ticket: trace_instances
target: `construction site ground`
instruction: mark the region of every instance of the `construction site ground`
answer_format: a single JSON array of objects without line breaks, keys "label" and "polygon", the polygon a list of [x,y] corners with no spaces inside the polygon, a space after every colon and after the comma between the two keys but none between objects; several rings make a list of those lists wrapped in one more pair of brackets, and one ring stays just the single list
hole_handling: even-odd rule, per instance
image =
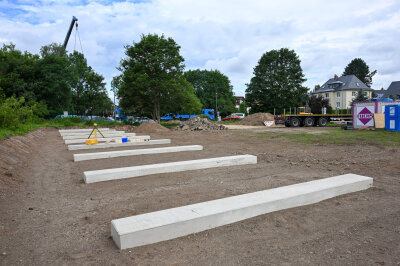
[{"label": "construction site ground", "polygon": [[[345,145],[323,143],[303,144],[281,138],[255,136],[260,132],[293,132],[292,128],[265,128],[216,131],[169,131],[150,134],[152,138],[172,138],[172,145],[204,145],[203,151],[125,157],[77,162],[73,162],[72,154],[97,151],[68,151],[56,128],[46,128],[0,142],[0,161],[8,162],[2,166],[0,209],[0,265],[249,265],[400,265],[400,148],[396,146],[366,145],[365,143]],[[116,246],[110,236],[110,223],[113,219],[196,203],[338,175],[347,173],[359,174],[375,178],[373,188],[327,200],[316,204],[272,213],[176,239],[121,251]],[[83,171],[234,155],[247,154],[258,155],[258,164],[154,175],[90,184],[83,183]],[[331,128],[300,128],[298,132],[308,131],[323,134]],[[127,149],[119,148],[99,151]]]}]

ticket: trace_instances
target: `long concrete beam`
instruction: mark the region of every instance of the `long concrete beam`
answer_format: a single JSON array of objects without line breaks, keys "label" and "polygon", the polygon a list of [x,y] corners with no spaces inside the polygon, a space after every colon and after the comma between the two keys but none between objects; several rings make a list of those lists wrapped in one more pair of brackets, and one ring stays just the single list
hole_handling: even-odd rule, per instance
[{"label": "long concrete beam", "polygon": [[[62,135],[62,137],[64,140],[66,139],[83,138],[88,137],[90,133],[91,132],[86,132],[88,133],[76,133],[72,134]],[[127,134],[134,135],[136,134],[134,133],[126,133],[123,131],[104,131],[106,132],[102,132],[103,136],[122,136]],[[101,134],[97,133],[97,136],[101,136]],[[94,136],[94,133],[91,135]]]},{"label": "long concrete beam", "polygon": [[168,139],[156,139],[158,140],[153,140],[138,142],[117,143],[109,143],[111,144],[104,143],[93,145],[85,145],[87,144],[80,145],[82,144],[76,145],[68,145],[68,150],[79,150],[90,149],[111,148],[123,147],[136,146],[150,145],[165,144],[170,144],[172,140]]},{"label": "long concrete beam", "polygon": [[[73,144],[86,143],[84,142],[88,139],[86,138],[80,138],[78,139],[67,139],[63,142],[66,144]],[[97,138],[98,142],[101,142],[112,141],[118,138],[119,139],[121,139],[122,136],[115,136],[113,137],[108,137],[102,138],[104,137],[99,137]],[[150,136],[147,135],[139,136],[123,135],[129,138],[127,139],[139,139],[150,140]],[[93,138],[92,136],[91,138]]]},{"label": "long concrete beam", "polygon": [[257,164],[257,157],[252,155],[238,155],[236,156],[231,156],[214,158],[194,160],[165,163],[128,167],[89,171],[84,172],[84,179],[85,183],[91,183],[105,181],[122,179],[155,174],[177,172],[211,168],[227,166],[231,166],[249,164]]},{"label": "long concrete beam", "polygon": [[156,148],[140,149],[128,150],[118,151],[102,152],[92,153],[74,154],[73,156],[75,162],[80,161],[90,160],[97,159],[102,159],[119,157],[128,156],[141,155],[150,154],[171,153],[175,152],[192,151],[203,150],[203,146],[199,145],[189,145],[185,146],[178,146],[168,147]]},{"label": "long concrete beam", "polygon": [[[63,130],[59,130],[60,135],[61,134],[63,133],[67,133],[84,132],[89,132],[94,128],[86,128],[84,129],[73,129]],[[99,128],[100,131],[115,131],[115,129],[105,128]]]},{"label": "long concrete beam", "polygon": [[205,202],[128,217],[114,220],[111,223],[111,235],[117,246],[121,249],[125,249],[159,242],[195,233],[244,220],[250,218],[272,212],[295,207],[312,204],[337,196],[367,189],[371,187],[373,183],[373,179],[368,177],[352,174],[338,176],[287,186]]}]

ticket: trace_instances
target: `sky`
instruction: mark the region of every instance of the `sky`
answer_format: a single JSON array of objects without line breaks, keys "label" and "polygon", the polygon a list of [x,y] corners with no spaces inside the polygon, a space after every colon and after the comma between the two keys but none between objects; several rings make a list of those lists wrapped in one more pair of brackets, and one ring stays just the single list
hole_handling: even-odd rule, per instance
[{"label": "sky", "polygon": [[92,67],[105,77],[108,90],[113,76],[120,74],[116,68],[124,56],[124,46],[139,42],[142,34],[163,34],[174,39],[181,47],[180,53],[185,59],[186,70],[193,69],[219,70],[231,80],[235,95],[244,96],[246,87],[253,75],[253,70],[264,53],[274,49],[286,48],[293,49],[300,58],[303,71],[307,80],[304,85],[312,89],[317,84],[321,85],[336,74],[341,75],[349,62],[355,58],[362,58],[369,66],[371,71],[376,69],[377,73],[373,78],[372,89],[387,88],[391,82],[400,80],[400,0],[301,0],[246,0],[154,0],[118,1],[96,0],[92,1],[64,0],[55,1],[51,0],[0,0],[0,45],[14,43],[17,49],[39,54],[40,47],[54,42],[63,43],[73,15],[78,18],[79,34],[82,45],[82,51],[74,29],[67,47],[69,52],[76,50],[83,53]]}]

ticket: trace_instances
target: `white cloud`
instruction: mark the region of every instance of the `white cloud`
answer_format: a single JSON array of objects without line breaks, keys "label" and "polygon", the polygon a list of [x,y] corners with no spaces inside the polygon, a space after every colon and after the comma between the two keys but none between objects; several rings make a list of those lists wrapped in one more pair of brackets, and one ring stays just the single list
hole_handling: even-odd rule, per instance
[{"label": "white cloud", "polygon": [[[306,85],[311,88],[324,82],[335,74],[341,74],[346,66],[353,58],[362,57],[369,65],[371,70],[377,69],[378,73],[374,78],[373,88],[387,87],[392,80],[400,80],[400,53],[398,47],[400,32],[400,4],[396,1],[352,0],[325,1],[319,0],[295,1],[288,0],[272,1],[255,0],[251,1],[237,0],[214,1],[208,0],[201,1],[187,0],[125,1],[118,2],[101,0],[81,1],[74,0],[56,1],[4,1],[0,2],[0,43],[14,42],[18,49],[38,53],[41,46],[54,42],[62,43],[73,14],[78,18],[79,30],[84,53],[95,70],[105,76],[108,84],[117,73],[116,68],[124,54],[124,45],[139,41],[142,33],[162,33],[173,38],[181,47],[181,54],[185,57],[187,69],[218,69],[231,79],[235,92],[239,95],[244,95],[245,83],[249,83],[254,68],[262,54],[269,50],[284,47],[294,49],[302,61],[302,66],[307,79]],[[74,44],[74,31],[67,48],[72,51]]]}]

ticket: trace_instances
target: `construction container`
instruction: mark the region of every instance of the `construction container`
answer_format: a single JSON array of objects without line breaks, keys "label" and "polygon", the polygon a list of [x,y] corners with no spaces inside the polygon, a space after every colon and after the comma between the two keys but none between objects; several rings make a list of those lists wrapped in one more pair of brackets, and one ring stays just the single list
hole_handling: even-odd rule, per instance
[{"label": "construction container", "polygon": [[399,131],[400,133],[400,105],[389,105],[385,106],[385,126],[386,130],[393,131]]}]

